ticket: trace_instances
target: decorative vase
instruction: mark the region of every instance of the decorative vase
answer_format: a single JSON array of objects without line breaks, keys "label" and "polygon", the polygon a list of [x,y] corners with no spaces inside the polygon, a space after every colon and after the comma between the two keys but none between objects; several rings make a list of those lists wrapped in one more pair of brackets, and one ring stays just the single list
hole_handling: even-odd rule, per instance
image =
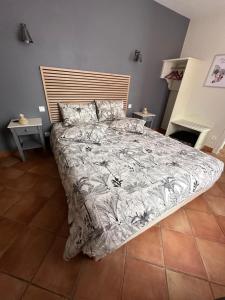
[{"label": "decorative vase", "polygon": [[144,107],[143,112],[143,114],[147,114],[148,112],[147,107]]},{"label": "decorative vase", "polygon": [[27,120],[24,116],[24,114],[20,114],[19,117],[20,115],[19,120],[19,124],[24,125],[28,124],[28,118]]}]

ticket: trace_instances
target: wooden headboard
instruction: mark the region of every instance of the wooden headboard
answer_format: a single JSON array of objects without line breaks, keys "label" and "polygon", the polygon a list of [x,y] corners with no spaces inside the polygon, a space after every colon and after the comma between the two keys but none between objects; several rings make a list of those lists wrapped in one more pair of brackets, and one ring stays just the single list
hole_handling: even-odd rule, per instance
[{"label": "wooden headboard", "polygon": [[58,104],[59,102],[70,103],[89,103],[95,100],[123,100],[124,109],[127,109],[129,89],[130,79],[130,75],[124,75],[105,73],[84,71],[78,70],[47,67],[41,66],[40,68],[43,85],[50,119],[52,123],[57,122],[61,120]]}]

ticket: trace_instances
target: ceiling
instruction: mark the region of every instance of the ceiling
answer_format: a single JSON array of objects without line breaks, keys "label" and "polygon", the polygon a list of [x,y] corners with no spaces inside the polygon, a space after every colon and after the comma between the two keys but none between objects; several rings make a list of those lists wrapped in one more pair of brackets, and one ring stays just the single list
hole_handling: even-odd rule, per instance
[{"label": "ceiling", "polygon": [[220,13],[221,11],[225,11],[225,0],[154,0],[157,2],[179,13],[180,14],[189,18],[196,18],[204,16],[214,15]]}]

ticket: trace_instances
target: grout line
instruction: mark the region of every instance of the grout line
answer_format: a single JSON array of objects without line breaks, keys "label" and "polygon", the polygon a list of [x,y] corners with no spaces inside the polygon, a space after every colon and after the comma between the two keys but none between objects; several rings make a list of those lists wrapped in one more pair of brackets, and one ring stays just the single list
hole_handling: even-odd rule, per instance
[{"label": "grout line", "polygon": [[160,234],[160,243],[162,254],[163,262],[163,266],[165,266],[165,260],[164,249],[164,245],[163,241],[162,232],[163,226],[162,228],[160,224],[159,228]]},{"label": "grout line", "polygon": [[[76,294],[79,282],[81,277],[82,271],[82,265],[85,265],[86,262],[82,260],[80,264],[80,267],[78,273],[76,277],[76,279],[74,283],[74,285],[71,291],[71,299],[75,299]],[[80,255],[80,253],[76,254],[79,255]]]},{"label": "grout line", "polygon": [[123,300],[123,293],[124,285],[125,277],[125,273],[126,263],[127,265],[126,260],[128,256],[127,253],[127,244],[125,244],[125,251],[123,265],[123,276],[121,284],[120,295],[120,300]]},{"label": "grout line", "polygon": [[25,289],[24,290],[24,291],[21,296],[20,299],[21,300],[22,300],[26,293],[30,285],[30,283],[28,283]]},{"label": "grout line", "polygon": [[164,273],[165,271],[165,276],[167,291],[168,300],[170,299],[169,288],[167,276],[167,271],[165,261],[164,245],[162,234],[162,229],[163,229],[160,225],[160,230],[161,246],[162,248],[163,262],[165,270]]},{"label": "grout line", "polygon": [[71,299],[69,298],[68,297],[64,295],[49,289],[41,286],[37,284],[30,282],[29,284],[29,288],[31,286],[33,286],[42,290],[44,290],[50,293],[54,294],[58,296],[63,297],[63,299]]},{"label": "grout line", "polygon": [[198,237],[194,237],[194,239],[196,246],[198,252],[200,257],[206,273],[208,280],[209,282],[210,280],[208,279],[210,279],[208,271],[205,263],[200,251],[198,243]]},{"label": "grout line", "polygon": [[[206,237],[203,238],[203,237],[198,236],[194,234],[185,233],[180,231],[174,230],[176,229],[168,228],[164,228],[162,229],[168,230],[179,233],[180,234],[187,235],[189,237],[197,238],[206,240],[206,241],[219,243],[223,245],[225,244],[225,240],[223,243],[223,241],[213,240]],[[192,226],[191,224],[191,228],[192,230]]]},{"label": "grout line", "polygon": [[162,269],[166,269],[182,274],[197,278],[198,279],[206,281],[210,281],[207,278],[201,277],[195,274],[185,272],[180,270],[166,265],[164,266],[154,263],[141,259],[136,257],[128,256],[129,257],[136,260],[149,264]]},{"label": "grout line", "polygon": [[212,299],[216,299],[216,298],[213,291],[212,286],[210,281],[209,283],[209,287],[212,295]]},{"label": "grout line", "polygon": [[15,279],[16,279],[28,284],[31,282],[23,278],[17,276],[13,274],[6,272],[8,271],[0,270],[0,275],[2,273],[3,274],[14,278]]},{"label": "grout line", "polygon": [[161,265],[154,262],[149,261],[141,258],[130,255],[127,255],[128,258],[135,259],[135,260],[143,262],[154,266],[160,268],[165,268],[165,265]]},{"label": "grout line", "polygon": [[189,209],[183,209],[184,213],[184,215],[185,215],[191,230],[191,232],[192,234],[190,235],[194,236],[194,230],[193,230],[191,222],[186,211],[187,210]]},{"label": "grout line", "polygon": [[40,261],[39,266],[38,265],[37,270],[31,278],[30,281],[30,283],[34,285],[33,281],[35,277],[39,271],[43,263],[50,251],[54,244],[57,237],[58,236],[54,236],[52,240],[52,244],[51,242],[44,256]]}]

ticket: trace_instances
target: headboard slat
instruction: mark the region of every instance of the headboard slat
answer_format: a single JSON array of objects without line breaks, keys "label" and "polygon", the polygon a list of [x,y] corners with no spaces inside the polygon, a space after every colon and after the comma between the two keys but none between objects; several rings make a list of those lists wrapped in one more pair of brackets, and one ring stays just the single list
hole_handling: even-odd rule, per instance
[{"label": "headboard slat", "polygon": [[40,66],[41,74],[49,115],[51,122],[56,122],[60,121],[60,116],[58,103],[89,103],[95,100],[105,100],[109,99],[118,100],[123,100],[123,105],[124,109],[127,109],[130,80],[130,75],[125,75],[105,73],[67,69],[48,67]]}]

